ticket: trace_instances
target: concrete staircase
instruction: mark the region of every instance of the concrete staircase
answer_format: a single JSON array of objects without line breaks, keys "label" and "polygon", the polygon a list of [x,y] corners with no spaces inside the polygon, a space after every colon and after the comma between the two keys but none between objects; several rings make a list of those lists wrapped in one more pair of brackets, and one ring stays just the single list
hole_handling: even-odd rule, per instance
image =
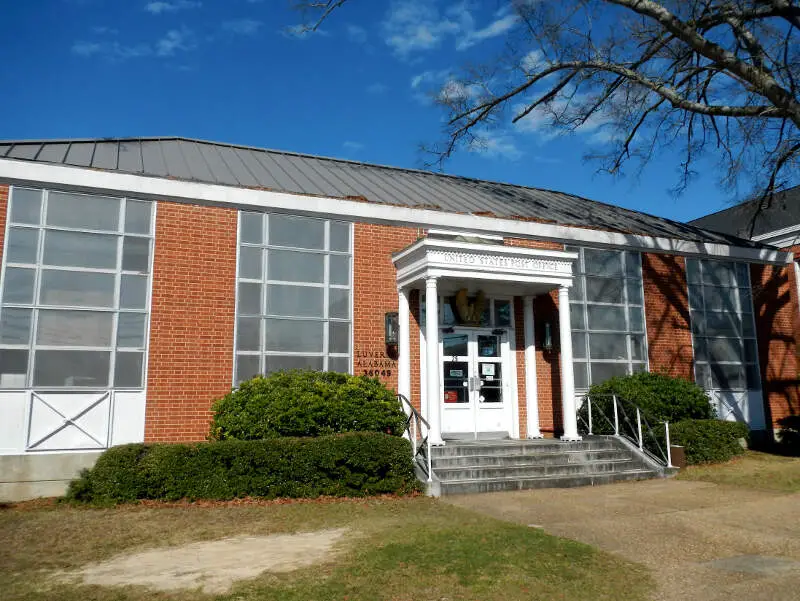
[{"label": "concrete staircase", "polygon": [[432,463],[434,479],[429,493],[445,495],[556,487],[590,486],[628,480],[638,480],[663,477],[663,470],[625,442],[612,437],[592,437],[579,442],[563,442],[556,440],[500,440],[452,441],[441,447],[432,447]]}]

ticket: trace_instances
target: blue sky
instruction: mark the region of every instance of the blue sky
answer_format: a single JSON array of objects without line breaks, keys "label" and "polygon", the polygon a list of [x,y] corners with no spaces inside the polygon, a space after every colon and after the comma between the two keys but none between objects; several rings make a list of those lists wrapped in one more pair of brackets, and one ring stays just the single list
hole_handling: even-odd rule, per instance
[{"label": "blue sky", "polygon": [[[352,0],[314,35],[296,35],[293,29],[302,19],[287,0],[0,0],[0,123],[0,138],[11,139],[140,136],[181,136],[331,156],[404,167],[421,167],[427,158],[419,146],[439,141],[443,114],[430,100],[429,91],[441,87],[458,66],[483,60],[502,49],[510,21],[505,0],[466,1],[444,0]],[[545,128],[531,126],[493,131],[483,148],[457,153],[444,167],[449,173],[559,190],[679,220],[690,219],[729,205],[736,195],[717,187],[712,163],[681,197],[669,192],[677,182],[679,156],[666,151],[641,174],[616,179],[596,172],[598,164],[582,160],[595,131],[555,137]]]}]

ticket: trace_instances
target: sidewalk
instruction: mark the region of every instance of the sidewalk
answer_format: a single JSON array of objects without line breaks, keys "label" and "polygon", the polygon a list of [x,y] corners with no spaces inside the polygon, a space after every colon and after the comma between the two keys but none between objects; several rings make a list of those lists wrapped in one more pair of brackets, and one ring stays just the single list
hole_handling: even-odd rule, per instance
[{"label": "sidewalk", "polygon": [[655,600],[663,601],[682,601],[688,599],[732,601],[742,599],[795,601],[800,595],[800,494],[786,494],[726,487],[708,483],[671,480],[649,481],[570,489],[554,489],[444,497],[443,501],[518,523],[542,528],[549,533],[581,541],[650,567],[658,584]]}]

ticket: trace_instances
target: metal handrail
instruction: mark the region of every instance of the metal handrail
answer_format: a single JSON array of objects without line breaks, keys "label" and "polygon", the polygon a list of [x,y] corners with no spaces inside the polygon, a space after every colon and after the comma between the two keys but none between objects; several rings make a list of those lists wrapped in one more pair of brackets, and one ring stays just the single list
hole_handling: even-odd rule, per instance
[{"label": "metal handrail", "polygon": [[[592,396],[587,394],[585,398],[587,405],[587,420],[580,413],[580,406],[577,413],[578,420],[586,426],[588,435],[592,435],[597,413],[613,428],[614,436],[625,438],[638,447],[640,451],[665,467],[672,468],[669,427],[669,421],[654,419],[651,415],[649,420],[646,412],[629,400],[619,398],[615,393],[611,395],[613,411],[613,419],[606,414],[598,403],[592,403]],[[651,422],[655,424],[664,424],[666,450],[662,448]],[[652,444],[645,444],[645,435],[647,435]],[[635,409],[635,423],[631,417]]]},{"label": "metal handrail", "polygon": [[397,397],[407,417],[405,427],[405,435],[410,441],[412,445],[412,459],[423,471],[426,474],[428,483],[432,481],[432,462],[431,447],[429,439],[430,431],[430,425],[405,395],[398,393]]}]

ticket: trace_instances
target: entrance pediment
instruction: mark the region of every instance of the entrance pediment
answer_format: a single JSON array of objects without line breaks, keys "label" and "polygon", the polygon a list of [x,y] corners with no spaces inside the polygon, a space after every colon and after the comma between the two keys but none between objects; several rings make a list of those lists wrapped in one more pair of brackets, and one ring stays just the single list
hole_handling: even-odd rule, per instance
[{"label": "entrance pediment", "polygon": [[418,241],[392,257],[397,270],[398,287],[413,286],[428,277],[489,280],[501,282],[528,284],[532,283],[549,284],[553,286],[571,285],[574,261],[578,259],[576,253],[495,245],[479,244],[426,238]]}]

